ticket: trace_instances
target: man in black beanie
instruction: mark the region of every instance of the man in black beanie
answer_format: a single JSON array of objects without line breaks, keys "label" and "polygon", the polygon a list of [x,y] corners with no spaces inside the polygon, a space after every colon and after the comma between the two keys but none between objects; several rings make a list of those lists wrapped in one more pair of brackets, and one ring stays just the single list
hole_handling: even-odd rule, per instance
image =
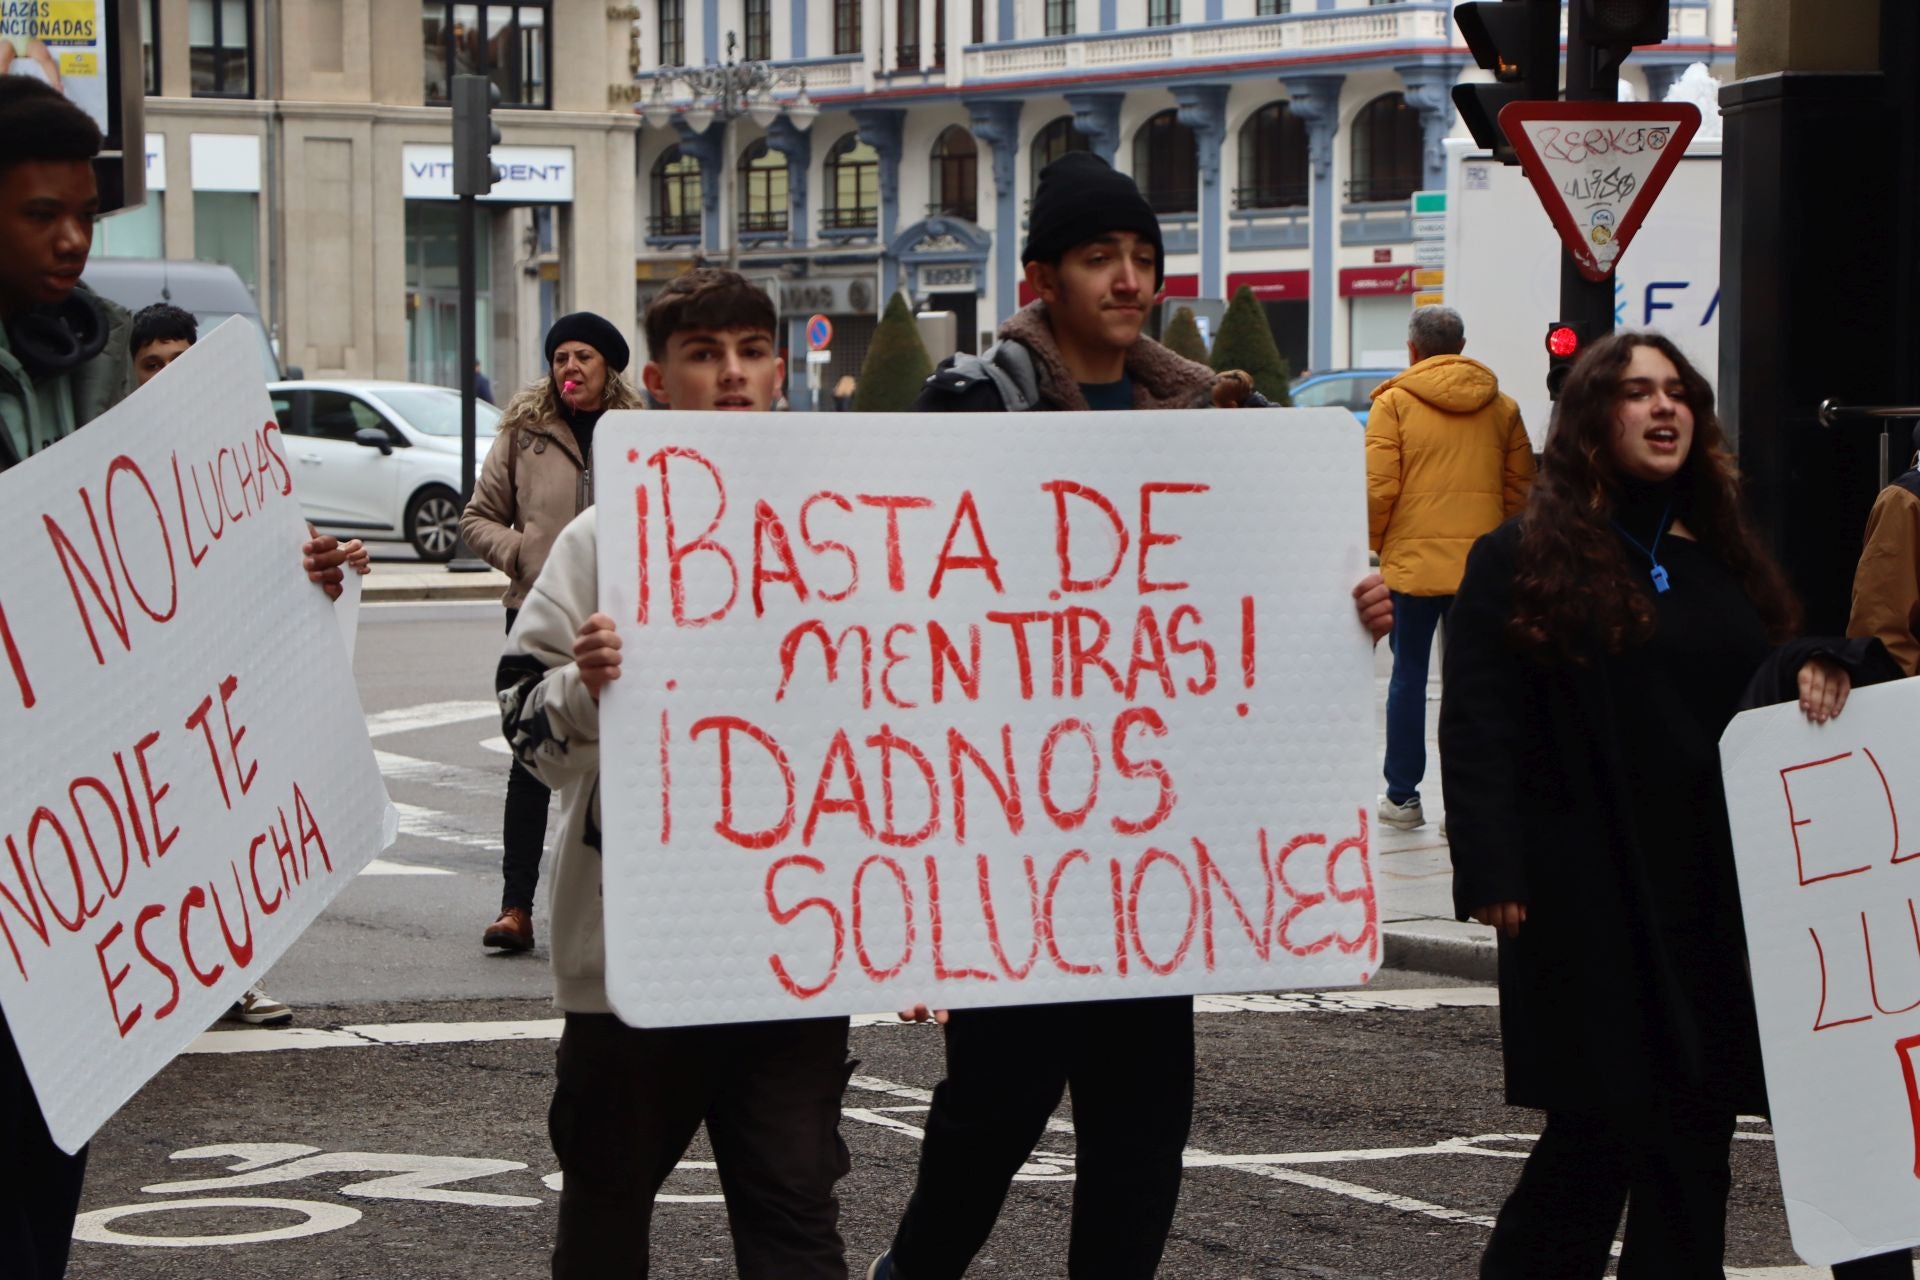
[{"label": "man in black beanie", "polygon": [[[1144,1280],[1157,1270],[1174,1215],[1195,1088],[1192,997],[1177,996],[960,1010],[933,1015],[923,1006],[902,1017],[936,1017],[945,1024],[947,1076],[936,1088],[926,1122],[918,1180],[890,1249],[868,1268],[867,1280],[958,1280],[988,1236],[1007,1192],[1067,1089],[1072,1092],[1076,1157],[1068,1275],[1075,1280]],[[1023,252],[1027,281],[1041,297],[1002,325],[997,343],[982,355],[945,360],[913,406],[915,411],[980,412],[1039,410],[1182,409],[1248,403],[1243,386],[1140,335],[1164,279],[1163,243],[1156,217],[1132,181],[1089,153],[1069,153],[1042,171]],[[1362,621],[1377,641],[1391,629],[1391,601],[1377,573],[1353,591]]]}]

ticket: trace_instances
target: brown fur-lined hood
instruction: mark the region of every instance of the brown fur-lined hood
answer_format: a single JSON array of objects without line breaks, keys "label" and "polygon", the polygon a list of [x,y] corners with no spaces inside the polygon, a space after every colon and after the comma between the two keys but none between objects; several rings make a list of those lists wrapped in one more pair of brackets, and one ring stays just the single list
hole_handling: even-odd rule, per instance
[{"label": "brown fur-lined hood", "polygon": [[[1133,380],[1134,409],[1177,409],[1209,407],[1216,374],[1209,366],[1187,359],[1143,335],[1126,353],[1126,369]],[[1060,410],[1085,411],[1089,409],[1077,382],[1067,368],[1054,339],[1045,301],[1035,301],[1011,316],[998,330],[997,338],[1017,342],[1032,353],[1039,376],[1041,397]]]}]

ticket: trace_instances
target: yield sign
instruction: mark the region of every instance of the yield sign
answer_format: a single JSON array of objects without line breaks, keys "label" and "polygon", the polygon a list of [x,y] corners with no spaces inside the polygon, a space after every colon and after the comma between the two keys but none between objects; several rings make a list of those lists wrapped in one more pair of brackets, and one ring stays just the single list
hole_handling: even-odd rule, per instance
[{"label": "yield sign", "polygon": [[1693,104],[1679,102],[1643,103],[1540,101],[1514,101],[1501,110],[1498,121],[1584,278],[1598,282],[1609,277],[1698,128],[1701,114]]}]

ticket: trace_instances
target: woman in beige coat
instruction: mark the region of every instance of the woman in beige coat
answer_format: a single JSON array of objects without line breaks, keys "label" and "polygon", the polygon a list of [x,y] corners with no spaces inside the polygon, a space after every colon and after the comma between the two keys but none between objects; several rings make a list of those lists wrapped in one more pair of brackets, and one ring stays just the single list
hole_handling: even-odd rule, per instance
[{"label": "woman in beige coat", "polygon": [[[643,408],[641,395],[623,375],[630,359],[629,345],[612,323],[594,313],[578,312],[557,319],[544,340],[549,373],[511,398],[462,518],[461,531],[469,546],[512,580],[503,598],[508,631],[561,529],[592,502],[592,429],[606,410]],[[503,827],[503,896],[501,913],[483,934],[483,946],[518,951],[534,946],[532,912],[551,793],[516,762],[509,775]]]}]

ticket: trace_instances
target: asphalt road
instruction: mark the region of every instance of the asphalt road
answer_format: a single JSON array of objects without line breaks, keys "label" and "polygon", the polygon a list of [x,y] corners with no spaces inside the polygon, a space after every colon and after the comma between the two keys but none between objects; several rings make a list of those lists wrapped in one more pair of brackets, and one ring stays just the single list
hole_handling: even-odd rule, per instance
[{"label": "asphalt road", "polygon": [[[95,1140],[72,1277],[448,1277],[544,1275],[555,1220],[556,1168],[544,1129],[557,1024],[547,997],[546,955],[488,956],[478,938],[498,904],[498,814],[507,763],[490,716],[490,674],[501,636],[498,608],[466,605],[368,608],[355,662],[364,706],[404,831],[398,842],[348,889],[267,977],[268,989],[297,1007],[296,1034],[222,1030],[169,1066]],[[1538,1120],[1501,1103],[1497,1017],[1490,991],[1423,975],[1387,973],[1364,993],[1206,1000],[1198,1014],[1199,1096],[1179,1217],[1161,1274],[1168,1277],[1468,1277]],[[879,1020],[854,1028],[857,1069],[842,1128],[855,1162],[841,1188],[844,1232],[856,1273],[886,1242],[912,1184],[923,1105],[942,1072],[938,1031]],[[974,1276],[1063,1276],[1073,1145],[1069,1103],[1018,1182]],[[733,1275],[723,1208],[702,1138],[655,1209],[654,1276]],[[1737,1145],[1728,1263],[1740,1274],[1799,1276],[1788,1241],[1765,1127],[1748,1124]]]}]

